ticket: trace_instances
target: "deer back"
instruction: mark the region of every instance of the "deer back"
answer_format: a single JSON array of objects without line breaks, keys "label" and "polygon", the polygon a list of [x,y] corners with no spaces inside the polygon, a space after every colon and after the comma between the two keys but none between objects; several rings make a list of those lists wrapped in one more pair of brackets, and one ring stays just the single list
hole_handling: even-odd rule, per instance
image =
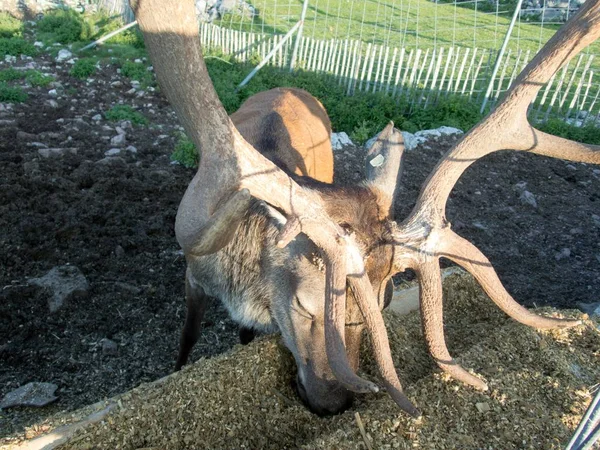
[{"label": "deer back", "polygon": [[238,110],[231,115],[231,119],[243,137],[265,156],[287,172],[312,178],[330,184],[333,180],[333,154],[330,141],[331,133],[331,124],[323,105],[306,91],[294,88],[277,88],[256,94],[246,100]]}]

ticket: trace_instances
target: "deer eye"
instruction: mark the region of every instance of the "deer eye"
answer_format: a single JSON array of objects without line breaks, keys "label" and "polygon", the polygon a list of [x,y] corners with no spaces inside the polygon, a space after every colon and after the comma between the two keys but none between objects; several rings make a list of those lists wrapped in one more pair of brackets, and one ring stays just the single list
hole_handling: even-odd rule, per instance
[{"label": "deer eye", "polygon": [[351,225],[347,223],[343,222],[344,223],[340,223],[339,225],[344,231],[346,235],[349,235],[353,233],[354,231]]}]

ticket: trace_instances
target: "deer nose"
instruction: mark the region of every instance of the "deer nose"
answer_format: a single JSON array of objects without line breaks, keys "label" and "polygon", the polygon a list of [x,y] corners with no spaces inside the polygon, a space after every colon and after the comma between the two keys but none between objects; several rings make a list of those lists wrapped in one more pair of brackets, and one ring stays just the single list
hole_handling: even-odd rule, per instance
[{"label": "deer nose", "polygon": [[[342,413],[351,407],[353,400],[353,393],[345,389],[336,382],[336,386],[328,385],[328,392],[324,394],[321,392],[315,395],[309,395],[309,393],[299,377],[296,377],[295,386],[296,391],[303,402],[311,412],[321,417],[334,415]],[[317,390],[322,392],[322,389]]]}]

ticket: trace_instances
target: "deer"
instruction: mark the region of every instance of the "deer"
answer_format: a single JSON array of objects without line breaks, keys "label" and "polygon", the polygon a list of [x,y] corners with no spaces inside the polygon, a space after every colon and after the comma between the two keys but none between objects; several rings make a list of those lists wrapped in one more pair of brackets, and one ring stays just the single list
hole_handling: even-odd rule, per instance
[{"label": "deer", "polygon": [[[369,249],[364,248],[358,232],[352,233],[314,189],[301,183],[262,154],[240,134],[220,103],[205,66],[198,35],[198,25],[192,0],[132,0],[132,5],[160,85],[186,131],[201,153],[200,165],[180,204],[176,222],[176,236],[188,260],[217,253],[231,243],[242,228],[255,200],[260,200],[281,215],[281,226],[272,238],[276,248],[293,252],[298,240],[311,241],[323,262],[324,289],[311,301],[322,310],[322,317],[315,317],[290,300],[289,309],[277,312],[310,328],[322,329],[323,340],[297,342],[310,334],[284,336],[284,341],[309,349],[309,354],[295,357],[299,373],[308,373],[313,357],[328,363],[315,377],[301,378],[308,401],[334,412],[346,408],[348,393],[380,392],[382,386],[399,407],[414,417],[421,413],[405,394],[394,366],[382,313],[381,288],[369,267]],[[452,358],[445,342],[440,258],[449,259],[471,273],[492,301],[508,315],[522,324],[541,329],[575,327],[582,321],[541,316],[521,306],[505,289],[490,262],[477,247],[453,231],[445,213],[448,196],[459,178],[469,166],[490,153],[501,150],[521,151],[583,163],[600,164],[600,147],[576,142],[544,133],[528,122],[527,111],[539,91],[560,68],[600,36],[600,0],[590,0],[556,33],[527,65],[490,112],[445,153],[423,184],[413,210],[400,222],[389,217],[382,219],[387,229],[376,246],[386,249],[378,264],[389,264],[391,274],[411,269],[417,274],[423,334],[429,353],[440,369],[461,382],[480,390],[488,389],[485,380],[465,369]],[[390,123],[381,135],[377,148],[367,155],[367,176],[395,178],[393,164],[384,161],[397,159],[403,148],[400,140]],[[380,384],[357,375],[357,361],[352,358],[357,336],[350,331],[359,324],[370,335],[373,354],[381,376]],[[371,199],[388,198],[378,207],[383,216],[393,194],[389,188]],[[326,392],[327,404],[320,404],[310,395]],[[288,272],[287,283],[303,283]]]},{"label": "deer", "polygon": [[[323,262],[316,245],[301,235],[284,248],[277,247],[277,237],[286,222],[285,217],[262,201],[252,200],[247,213],[230,242],[215,254],[197,256],[193,250],[187,254],[186,289],[187,315],[182,335],[176,371],[182,367],[199,335],[200,323],[209,297],[219,298],[235,321],[240,324],[240,339],[244,345],[253,339],[255,331],[280,332],[287,347],[295,357],[298,369],[295,385],[301,398],[314,413],[325,415],[336,413],[349,406],[353,394],[339,384],[329,369],[323,327],[325,278]],[[279,88],[257,94],[249,98],[231,117],[232,122],[247,141],[315,196],[314,201],[323,204],[329,215],[335,219],[355,241],[361,252],[354,255],[362,269],[363,261],[382,307],[390,302],[393,290],[391,266],[392,247],[381,244],[387,240],[402,151],[390,151],[401,144],[402,135],[389,124],[371,150],[373,154],[392,154],[374,170],[367,170],[365,184],[345,187],[333,186],[333,152],[331,146],[331,125],[325,110],[319,101],[301,89]],[[346,350],[352,367],[357,368],[363,326],[359,310],[354,306],[347,311],[347,322],[354,323],[345,330]],[[348,292],[349,304],[353,303],[352,292]]]}]

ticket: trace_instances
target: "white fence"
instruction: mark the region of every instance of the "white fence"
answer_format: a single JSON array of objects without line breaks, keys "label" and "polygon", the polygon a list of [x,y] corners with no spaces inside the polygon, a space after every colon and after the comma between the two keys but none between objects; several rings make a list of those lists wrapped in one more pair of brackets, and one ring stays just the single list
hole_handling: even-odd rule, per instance
[{"label": "white fence", "polygon": [[[575,0],[559,3],[555,0],[524,0],[521,13],[514,16],[514,27],[502,58],[498,61],[498,54],[509,27],[514,6],[498,0],[470,0],[445,3],[428,0],[309,0],[300,38],[298,33],[281,44],[285,34],[302,18],[303,0],[214,0],[196,2],[201,22],[200,35],[203,46],[210,51],[232,56],[242,62],[264,58],[280,44],[267,64],[283,68],[290,67],[294,47],[298,41],[294,69],[316,72],[333,77],[344,86],[349,95],[359,92],[382,92],[397,98],[404,98],[414,107],[430,107],[441,96],[452,94],[466,96],[474,102],[492,105],[509,86],[522,69],[569,15],[573,14],[579,5]],[[530,110],[532,120],[546,120],[551,117],[565,118],[579,125],[597,122],[600,111],[598,99],[600,89],[597,74],[600,69],[594,56],[598,49],[594,46],[560,71],[541,91]],[[125,0],[98,0],[111,14],[124,14],[132,18]],[[493,67],[497,62],[498,67],[494,74]]]}]

